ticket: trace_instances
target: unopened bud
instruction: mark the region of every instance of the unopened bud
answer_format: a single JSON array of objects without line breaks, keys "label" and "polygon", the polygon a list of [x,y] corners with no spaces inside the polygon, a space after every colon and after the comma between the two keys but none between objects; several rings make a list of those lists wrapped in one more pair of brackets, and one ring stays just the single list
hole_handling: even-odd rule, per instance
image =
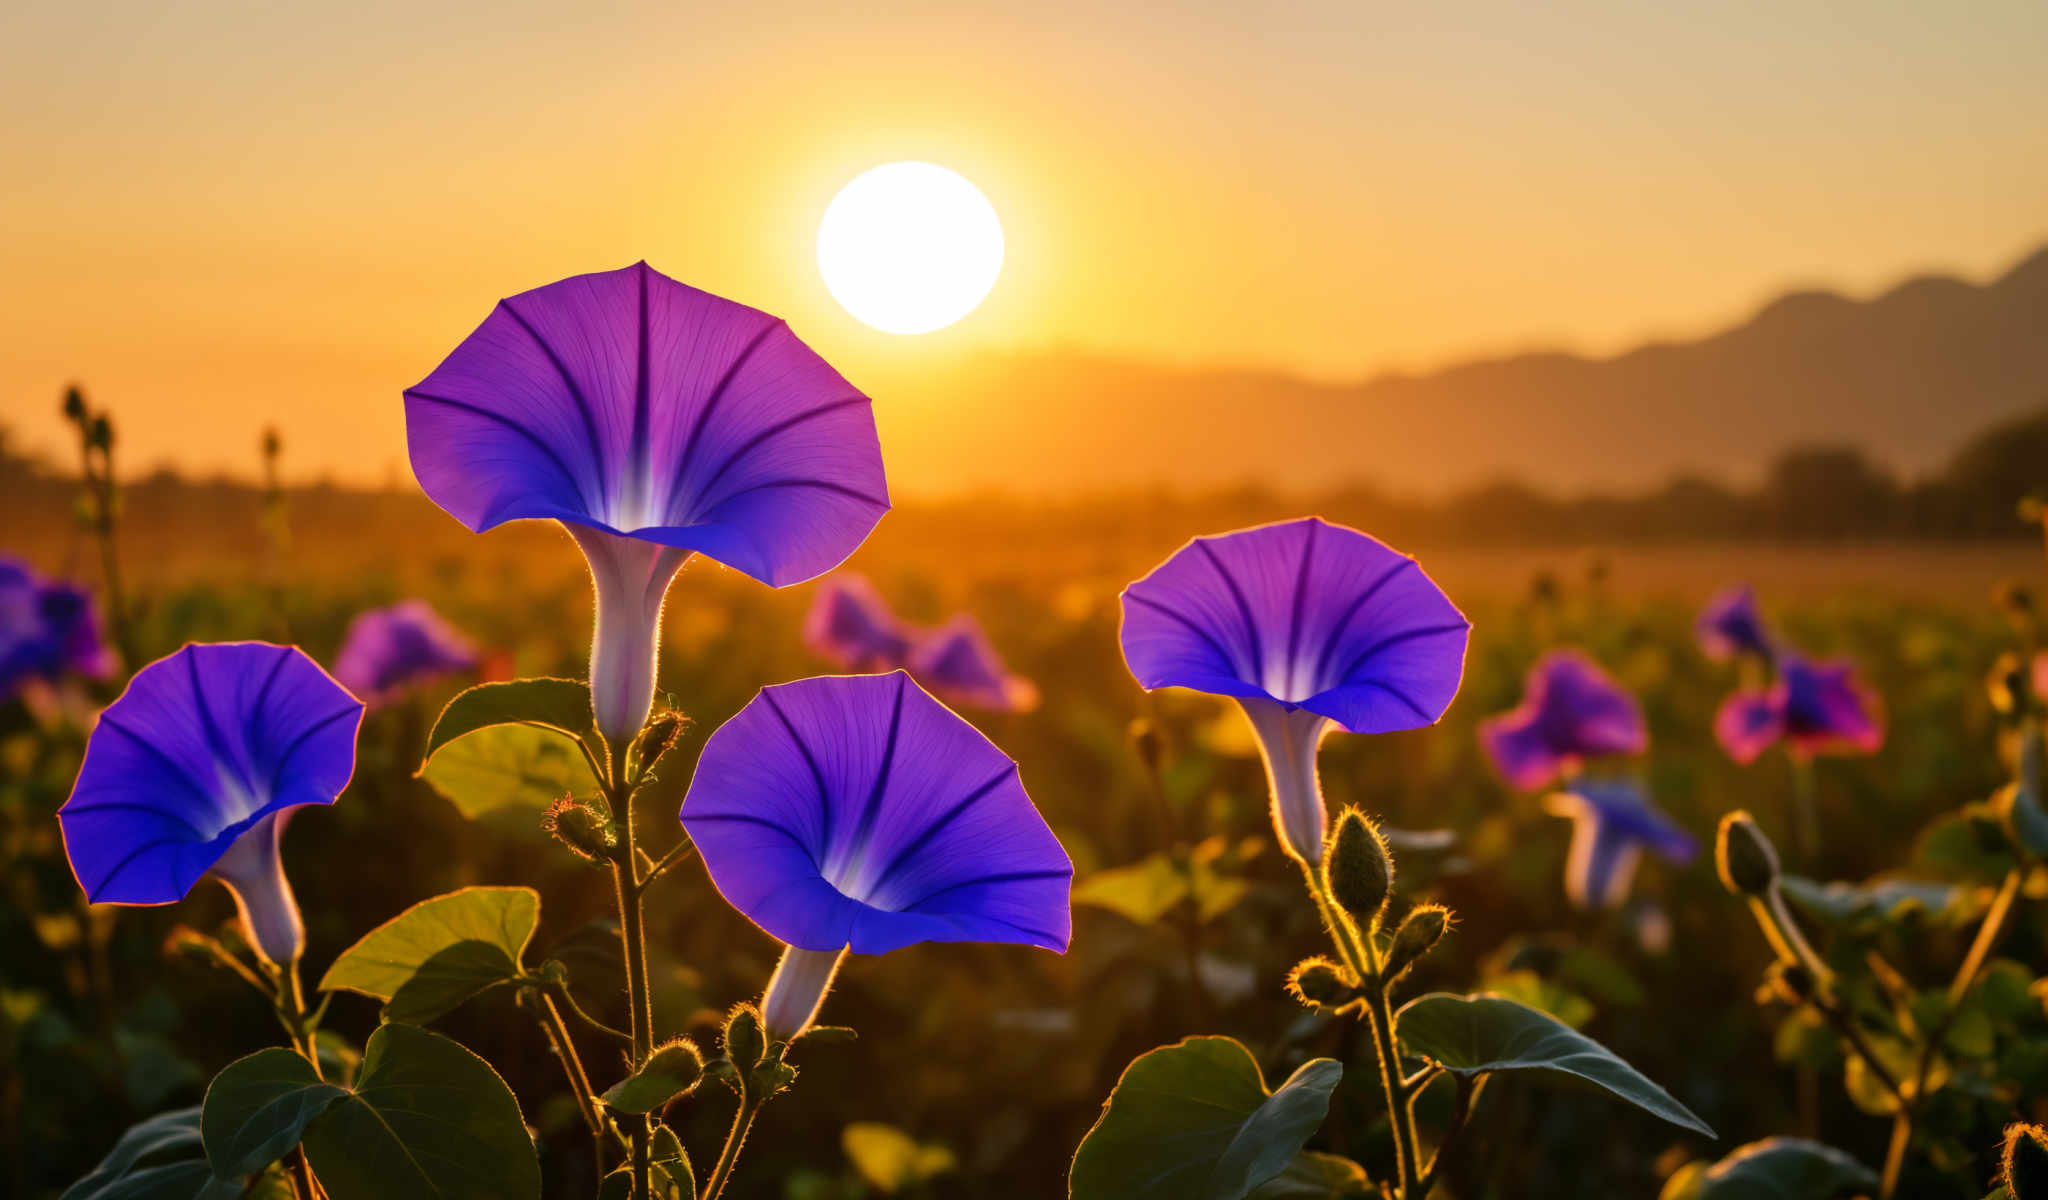
[{"label": "unopened bud", "polygon": [[87,407],[82,390],[75,385],[67,388],[63,397],[62,412],[66,418],[75,422],[83,423],[87,413]]},{"label": "unopened bud", "polygon": [[1720,824],[1716,850],[1717,867],[1725,886],[1735,893],[1746,895],[1762,895],[1775,885],[1780,873],[1780,864],[1775,848],[1746,810],[1738,810],[1724,816]]},{"label": "unopened bud", "polygon": [[1128,728],[1128,739],[1148,773],[1157,773],[1161,768],[1164,757],[1164,739],[1156,724],[1148,718],[1140,717],[1132,721]]},{"label": "unopened bud", "polygon": [[1327,958],[1318,956],[1298,962],[1289,974],[1287,990],[1297,1001],[1310,1008],[1337,1008],[1351,1000],[1358,981],[1347,969]]},{"label": "unopened bud", "polygon": [[2007,1128],[2001,1164],[2001,1179],[2014,1200],[2048,1200],[2048,1130],[2038,1125],[2016,1123]]},{"label": "unopened bud", "polygon": [[641,773],[649,770],[673,745],[688,724],[688,718],[678,710],[666,709],[652,717],[635,738],[630,748],[629,759]]},{"label": "unopened bud", "polygon": [[1404,973],[1438,944],[1449,928],[1451,914],[1448,909],[1434,904],[1419,906],[1409,912],[1398,928],[1386,958],[1385,975],[1390,982]]},{"label": "unopened bud", "polygon": [[1338,904],[1367,932],[1377,927],[1389,896],[1393,879],[1393,867],[1385,841],[1375,826],[1357,808],[1347,809],[1340,817],[1335,830],[1326,844],[1323,865],[1325,885]]},{"label": "unopened bud", "polygon": [[101,450],[111,450],[114,440],[113,429],[109,418],[103,413],[91,419],[88,436],[90,443]]},{"label": "unopened bud", "polygon": [[282,445],[281,435],[275,427],[266,427],[262,434],[261,449],[263,455],[266,459],[274,460],[280,456]]},{"label": "unopened bud", "polygon": [[766,1047],[759,1013],[753,1005],[744,1003],[734,1007],[728,1016],[723,1033],[723,1041],[727,1058],[743,1072],[750,1070],[761,1061]]},{"label": "unopened bud", "polygon": [[1811,973],[1801,964],[1776,960],[1766,970],[1765,981],[1760,1000],[1767,996],[1793,1007],[1801,1006],[1813,997],[1814,983]]},{"label": "unopened bud", "polygon": [[543,814],[541,824],[543,829],[580,857],[593,862],[609,857],[615,840],[609,822],[592,807],[572,797],[565,797],[554,802]]},{"label": "unopened bud", "polygon": [[2007,651],[1997,660],[1986,680],[1987,693],[1994,710],[2003,715],[2011,715],[2025,711],[2031,698],[2030,671],[2027,664],[2016,654]]}]

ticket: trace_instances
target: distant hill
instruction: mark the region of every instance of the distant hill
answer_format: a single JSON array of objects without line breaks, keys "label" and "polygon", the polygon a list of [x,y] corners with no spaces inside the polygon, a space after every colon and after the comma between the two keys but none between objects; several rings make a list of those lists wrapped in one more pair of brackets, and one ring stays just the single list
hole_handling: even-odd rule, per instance
[{"label": "distant hill", "polygon": [[[1652,343],[1606,359],[1540,352],[1469,362],[1421,374],[1388,374],[1354,385],[1322,385],[1277,373],[1174,369],[1065,354],[988,356],[947,372],[858,380],[878,396],[892,473],[927,493],[993,488],[1022,492],[1167,486],[1197,489],[1251,482],[1289,492],[1355,483],[1434,496],[1505,476],[1557,491],[1640,490],[1682,473],[1753,483],[1774,452],[1800,443],[1856,445],[1882,466],[1914,476],[1937,469],[1972,433],[2048,402],[2048,247],[1986,284],[1935,275],[1913,278],[1870,300],[1854,300],[1826,291],[1789,292],[1723,332],[1689,343]],[[890,408],[906,412],[962,414],[949,428],[895,434]]]}]

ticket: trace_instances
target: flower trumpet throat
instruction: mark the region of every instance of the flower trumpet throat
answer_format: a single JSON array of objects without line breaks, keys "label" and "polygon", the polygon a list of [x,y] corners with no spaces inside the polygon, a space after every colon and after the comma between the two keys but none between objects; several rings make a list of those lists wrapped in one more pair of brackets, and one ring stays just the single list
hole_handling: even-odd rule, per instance
[{"label": "flower trumpet throat", "polygon": [[762,1025],[769,1039],[786,1043],[795,1039],[813,1024],[847,952],[844,948],[834,951],[811,951],[792,946],[786,949],[767,986],[760,1007]]},{"label": "flower trumpet throat", "polygon": [[265,960],[277,965],[287,965],[299,959],[304,947],[304,925],[291,885],[283,870],[279,846],[286,811],[264,817],[233,844],[212,867],[212,872],[235,898],[240,919],[251,945]]},{"label": "flower trumpet throat", "polygon": [[1270,700],[1247,698],[1239,701],[1256,735],[1268,781],[1273,825],[1283,848],[1300,862],[1313,866],[1321,861],[1327,826],[1327,814],[1317,767],[1317,751],[1322,740],[1334,727],[1330,719],[1304,709],[1291,709]]},{"label": "flower trumpet throat", "polygon": [[661,612],[668,588],[690,552],[598,530],[576,523],[563,523],[586,556],[596,590],[596,615],[590,666],[593,712],[598,729],[612,746],[626,747],[640,731],[652,710],[659,651]]}]

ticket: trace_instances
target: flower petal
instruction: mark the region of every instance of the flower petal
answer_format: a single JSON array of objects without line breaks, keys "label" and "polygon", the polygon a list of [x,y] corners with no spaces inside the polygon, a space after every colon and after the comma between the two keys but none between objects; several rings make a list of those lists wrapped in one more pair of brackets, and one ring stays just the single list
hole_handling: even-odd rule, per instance
[{"label": "flower petal", "polygon": [[385,699],[410,685],[444,675],[474,669],[479,659],[474,645],[448,623],[423,600],[415,599],[360,613],[350,623],[334,665],[334,677],[355,694],[366,699]]},{"label": "flower petal", "polygon": [[900,671],[884,675],[825,677],[768,687],[708,740],[680,816],[725,899],[778,939],[799,948],[877,954],[918,941],[1005,941],[1063,950],[1069,937],[1071,862],[1022,789],[1014,762]]},{"label": "flower petal", "polygon": [[866,536],[889,506],[870,402],[775,317],[681,284],[640,263],[623,270],[578,276],[506,299],[432,374],[405,394],[411,462],[425,492],[453,516],[477,531],[519,518],[554,518],[705,554],[773,586],[802,582],[838,565]]},{"label": "flower petal", "polygon": [[917,680],[947,702],[1002,712],[1025,712],[1037,706],[1038,690],[1028,679],[1011,674],[975,619],[970,614],[961,614],[940,628],[916,639],[906,664]]},{"label": "flower petal", "polygon": [[73,871],[92,902],[163,903],[180,899],[244,831],[269,814],[299,804],[331,804],[352,776],[362,705],[297,648],[251,642],[189,646],[141,670],[102,716],[89,741],[79,778],[59,817]]},{"label": "flower petal", "polygon": [[805,620],[802,636],[807,649],[838,666],[863,672],[903,666],[910,648],[910,634],[882,596],[864,576],[841,571],[821,581]]},{"label": "flower petal", "polygon": [[1730,695],[1718,710],[1714,725],[1715,736],[1729,756],[1741,765],[1751,763],[1783,735],[1785,728],[1782,704],[1769,693],[1758,691],[1742,691]]},{"label": "flower petal", "polygon": [[1354,530],[1310,518],[1196,539],[1124,592],[1122,642],[1126,662],[1143,687],[1187,687],[1235,697],[1262,697],[1320,712],[1355,732],[1382,732],[1426,726],[1440,717],[1460,684],[1470,623],[1411,559]]}]

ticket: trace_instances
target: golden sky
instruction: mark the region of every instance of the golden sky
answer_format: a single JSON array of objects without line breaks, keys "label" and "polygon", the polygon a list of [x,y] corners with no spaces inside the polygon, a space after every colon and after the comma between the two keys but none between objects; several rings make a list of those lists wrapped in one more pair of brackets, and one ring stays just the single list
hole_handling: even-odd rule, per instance
[{"label": "golden sky", "polygon": [[[2033,0],[1879,4],[1298,4],[748,5],[367,2],[127,4],[15,0],[0,9],[0,420],[30,447],[63,452],[56,397],[76,377],[118,415],[127,465],[251,472],[260,427],[280,426],[294,474],[405,481],[399,390],[421,378],[506,293],[643,258],[678,278],[780,314],[856,381],[980,350],[1067,347],[1179,364],[1261,365],[1331,380],[1535,345],[1611,351],[1644,336],[1704,333],[1787,285],[1820,283],[1863,294],[1923,268],[1986,276],[2048,238],[2047,6]],[[980,311],[939,334],[904,339],[867,330],[833,304],[813,265],[815,225],[836,188],[868,166],[899,159],[933,160],[966,174],[995,204],[1009,240],[1004,274]]]}]

